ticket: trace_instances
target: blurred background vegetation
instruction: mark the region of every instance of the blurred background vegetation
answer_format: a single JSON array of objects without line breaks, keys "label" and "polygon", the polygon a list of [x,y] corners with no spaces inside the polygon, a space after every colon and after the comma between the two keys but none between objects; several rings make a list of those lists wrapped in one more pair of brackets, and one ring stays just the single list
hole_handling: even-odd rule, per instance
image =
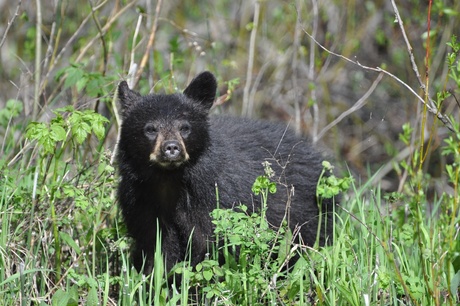
[{"label": "blurred background vegetation", "polygon": [[[105,146],[113,149],[116,137],[111,100],[117,82],[126,78],[133,63],[140,65],[145,52],[147,60],[134,89],[143,93],[181,90],[197,72],[207,69],[218,75],[221,95],[231,92],[231,98],[216,111],[289,122],[291,126],[323,144],[358,176],[367,177],[370,169],[374,171],[396,158],[402,159],[408,156],[397,155],[406,146],[397,140],[403,124],[409,122],[416,126],[421,117],[421,103],[403,86],[386,75],[365,101],[363,106],[317,137],[324,127],[350,108],[367,92],[378,75],[326,52],[313,42],[305,32],[311,35],[327,49],[370,67],[382,67],[399,78],[421,94],[395,14],[390,1],[333,1],[198,1],[143,1],[4,1],[0,2],[0,30],[2,41],[0,56],[0,107],[4,108],[9,99],[21,101],[25,107],[16,120],[25,123],[32,119],[36,107],[36,120],[47,120],[50,110],[65,105],[94,109],[108,117],[113,124]],[[431,51],[429,61],[430,92],[442,91],[448,71],[444,59],[448,50],[446,43],[459,27],[460,3],[455,1],[434,1],[431,15]],[[419,69],[424,77],[427,31],[427,3],[409,0],[397,3]],[[453,115],[459,110],[455,99],[459,89],[449,82],[446,88],[454,94],[443,102],[442,111]],[[397,174],[388,170],[382,183],[385,189],[392,190],[398,187]],[[437,144],[447,131],[442,125],[435,124],[432,136]],[[434,153],[431,172],[439,176],[439,154]],[[151,30],[156,29],[150,49]],[[6,153],[15,154],[15,149]]]}]

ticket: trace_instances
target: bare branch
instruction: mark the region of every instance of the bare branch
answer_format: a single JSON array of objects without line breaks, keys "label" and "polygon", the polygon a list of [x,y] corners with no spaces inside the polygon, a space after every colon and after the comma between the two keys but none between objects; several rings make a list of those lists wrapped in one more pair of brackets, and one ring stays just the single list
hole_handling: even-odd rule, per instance
[{"label": "bare branch", "polygon": [[372,67],[366,66],[362,64],[357,61],[354,61],[340,54],[338,54],[328,49],[321,44],[310,34],[304,29],[304,33],[312,40],[322,49],[328,53],[332,55],[340,58],[348,62],[356,65],[366,70],[377,72],[381,72],[392,78],[405,87],[422,103],[426,106],[428,111],[437,117],[450,131],[454,132],[452,124],[449,118],[441,113],[437,108],[431,98],[429,104],[419,95],[406,83],[391,73],[379,67]]},{"label": "bare branch", "polygon": [[103,68],[102,75],[105,75],[107,67],[108,57],[108,53],[107,46],[103,31],[100,23],[95,14],[96,10],[91,0],[89,1],[91,8],[91,15],[98,30],[101,41],[103,52]]},{"label": "bare branch", "polygon": [[421,89],[424,91],[426,90],[426,85],[422,82],[421,77],[416,64],[415,62],[415,58],[413,53],[413,49],[409,41],[403,25],[403,22],[400,16],[399,11],[396,5],[394,0],[391,0],[392,5],[395,13],[396,20],[398,23],[400,27],[404,40],[406,44],[410,59],[412,67],[414,71],[418,81]]},{"label": "bare branch", "polygon": [[340,116],[330,123],[324,128],[321,131],[317,136],[313,138],[313,142],[315,142],[322,138],[325,133],[334,126],[336,125],[346,117],[364,106],[366,102],[369,97],[374,91],[377,86],[380,82],[383,77],[383,72],[380,72],[378,76],[366,93],[350,108],[347,111],[343,112]]},{"label": "bare branch", "polygon": [[33,106],[32,119],[36,120],[38,114],[38,110],[40,94],[40,86],[41,68],[42,46],[42,29],[41,31],[42,23],[41,0],[36,0],[37,12],[36,19],[37,17],[36,24],[36,39],[35,58],[34,87],[34,102]]},{"label": "bare branch", "polygon": [[258,26],[259,21],[260,9],[260,0],[256,0],[254,8],[254,15],[253,22],[250,39],[249,52],[248,64],[246,78],[246,83],[244,88],[243,97],[242,112],[243,116],[251,117],[253,110],[253,100],[248,99],[250,98],[249,94],[252,81],[252,78],[254,59],[255,43]]},{"label": "bare branch", "polygon": [[6,39],[8,33],[11,27],[15,20],[19,15],[19,12],[22,2],[23,1],[19,0],[17,5],[16,10],[11,20],[7,22],[9,23],[8,24],[2,38],[0,42],[0,48],[2,47]]},{"label": "bare branch", "polygon": [[135,80],[135,85],[137,84],[144,69],[147,63],[150,53],[150,51],[153,46],[158,25],[158,21],[162,3],[162,0],[158,0],[156,7],[155,14],[155,18],[151,29],[150,34],[149,40],[144,54],[139,66]]},{"label": "bare branch", "polygon": [[[312,130],[313,139],[318,139],[319,113],[319,108],[317,103],[316,85],[314,73],[315,63],[315,53],[316,49],[314,44],[310,44],[310,55],[309,62],[308,77],[311,82],[315,83],[315,85],[312,89],[310,95],[313,102],[312,108],[313,112],[313,132]],[[313,12],[313,21],[312,36],[316,38],[319,21],[319,10],[317,0],[312,0]]]}]

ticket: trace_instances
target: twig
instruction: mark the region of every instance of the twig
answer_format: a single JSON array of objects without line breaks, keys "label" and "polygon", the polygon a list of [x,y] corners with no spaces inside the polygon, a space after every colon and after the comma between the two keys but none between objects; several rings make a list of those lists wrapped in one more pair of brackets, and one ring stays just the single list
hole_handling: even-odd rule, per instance
[{"label": "twig", "polygon": [[[318,139],[319,114],[318,104],[316,103],[317,99],[316,94],[316,86],[311,89],[311,98],[313,102],[314,102],[312,106],[313,112],[313,132],[312,130],[313,139]],[[308,75],[310,82],[314,82],[315,55],[315,44],[311,43],[310,46],[310,53]],[[312,37],[316,37],[317,30],[319,21],[318,18],[319,13],[318,4],[316,0],[312,0],[313,10],[313,22]]]},{"label": "twig", "polygon": [[142,23],[142,14],[139,14],[137,25],[133,36],[132,45],[131,56],[130,63],[127,80],[128,84],[131,89],[134,87],[135,78],[137,69],[137,65],[135,62],[135,56],[136,42],[140,27]]},{"label": "twig", "polygon": [[413,49],[409,41],[403,25],[403,22],[400,16],[399,11],[394,1],[395,0],[391,0],[392,5],[395,13],[396,19],[400,27],[404,40],[406,44],[410,59],[412,67],[414,71],[418,81],[421,88],[424,92],[426,88],[424,84],[421,79],[421,77],[416,64],[415,62],[415,58],[413,53]]},{"label": "twig", "polygon": [[[89,20],[91,16],[87,16],[81,23],[79,27],[73,34],[66,43],[61,50],[57,55],[53,55],[51,59],[49,64],[48,71],[44,79],[44,83],[48,79],[51,72],[54,68],[67,49],[74,41],[80,33],[83,28]],[[42,84],[42,89],[44,86],[44,84]],[[56,46],[57,48],[57,43]]]},{"label": "twig", "polygon": [[344,112],[338,117],[324,128],[321,131],[317,136],[313,138],[313,142],[315,142],[322,138],[326,132],[334,126],[336,125],[346,117],[359,109],[364,106],[368,98],[374,91],[377,86],[380,82],[383,77],[383,72],[380,72],[378,76],[374,81],[371,86],[365,94],[350,108],[346,111]]},{"label": "twig", "polygon": [[[301,129],[301,117],[300,100],[301,98],[299,93],[298,78],[298,52],[300,44],[301,24],[300,15],[298,11],[297,13],[296,23],[294,33],[294,39],[292,45],[292,49],[291,74],[292,85],[293,89],[294,101],[294,108],[295,112],[294,117],[295,126],[294,128],[296,133],[300,135]],[[297,0],[296,7],[300,12],[301,1]]]},{"label": "twig", "polygon": [[[90,19],[92,15],[88,15],[81,23],[79,27],[69,39],[61,50],[57,55],[53,55],[49,65],[47,73],[43,79],[43,83],[41,84],[41,88],[45,88],[47,82],[52,71],[59,61],[60,59],[75,40],[83,29],[86,24]],[[47,100],[48,101],[52,100],[56,94],[60,91],[65,79],[63,77],[49,96]],[[81,51],[75,62],[79,62],[91,45],[96,41],[97,37],[91,40]],[[124,12],[128,8],[135,3],[134,1],[128,4],[113,18],[116,18]],[[108,0],[105,0],[96,7],[95,6],[94,10],[98,10],[108,2]],[[113,22],[108,21],[108,24],[101,30],[106,31],[110,27]],[[57,41],[55,45],[56,51],[53,53],[57,53]]]},{"label": "twig", "polygon": [[364,69],[377,72],[381,72],[392,78],[405,87],[422,103],[425,104],[429,112],[436,116],[451,132],[455,132],[451,123],[450,119],[441,113],[434,104],[432,105],[426,103],[424,99],[419,95],[406,83],[391,73],[379,67],[372,67],[366,66],[362,64],[357,61],[354,61],[340,54],[338,54],[328,49],[321,44],[310,34],[304,29],[304,33],[318,45],[322,49],[328,53],[332,55],[340,58],[348,62],[356,65]]},{"label": "twig", "polygon": [[162,0],[158,0],[156,7],[155,14],[155,18],[151,29],[150,34],[149,40],[144,54],[139,66],[135,80],[134,85],[138,85],[137,84],[146,65],[149,58],[151,48],[152,48],[154,42],[157,29],[159,16],[161,8],[162,2]]},{"label": "twig", "polygon": [[89,1],[91,8],[91,15],[96,25],[100,37],[103,50],[103,68],[102,75],[105,76],[108,59],[108,52],[104,35],[101,25],[95,14],[96,10],[91,0]]},{"label": "twig", "polygon": [[[423,102],[429,111],[437,116],[450,131],[454,132],[452,125],[452,123],[449,118],[440,113],[436,106],[435,102],[430,98],[428,84],[428,80],[426,86],[422,80],[422,79],[417,66],[415,62],[415,58],[413,53],[413,49],[410,43],[404,28],[403,22],[396,4],[394,0],[390,0],[392,5],[396,16],[396,19],[400,27],[400,29],[407,47],[407,49],[412,67],[420,87],[422,90],[429,103],[429,105],[424,99]],[[428,51],[427,53],[426,64],[428,64]],[[428,76],[428,65],[427,67],[426,75]],[[428,16],[428,24],[430,21],[430,16]],[[429,29],[428,31],[428,39],[429,37]]]},{"label": "twig", "polygon": [[245,116],[250,117],[252,113],[253,109],[253,102],[249,98],[250,89],[252,81],[252,73],[254,62],[255,43],[258,26],[260,11],[260,0],[256,0],[254,7],[254,15],[251,33],[250,40],[248,60],[248,64],[246,78],[246,83],[244,88],[243,97],[242,113],[244,117]]},{"label": "twig", "polygon": [[[109,19],[102,29],[102,34],[105,35],[105,34],[115,21],[117,21],[119,16],[121,15],[133,5],[138,2],[135,0],[128,3],[122,8],[112,17]],[[97,36],[98,37],[93,37],[87,44],[84,48],[82,48],[78,56],[75,61],[76,62],[80,62],[85,55],[86,53],[99,37]],[[102,4],[95,8],[97,10]],[[104,1],[103,4],[107,3],[107,1]],[[90,16],[86,17],[90,19]]]},{"label": "twig", "polygon": [[[48,67],[52,56],[55,54],[56,50],[53,46],[54,43],[56,47],[57,46],[59,41],[59,37],[57,37],[61,32],[60,30],[62,30],[61,25],[62,27],[62,21],[61,23],[62,18],[60,15],[59,10],[60,12],[60,6],[62,2],[58,2],[58,5],[55,10],[55,14],[51,29],[49,36],[48,45],[44,58],[43,67]],[[59,25],[58,35],[55,34],[57,25],[58,23]],[[41,88],[43,88],[43,83],[46,81],[42,81]],[[56,36],[56,42],[55,39],[55,35]]]},{"label": "twig", "polygon": [[11,20],[7,22],[9,23],[8,24],[2,38],[0,42],[0,48],[2,47],[6,39],[8,33],[11,27],[15,20],[19,15],[19,12],[22,2],[23,1],[19,0],[17,5],[16,10]]},{"label": "twig", "polygon": [[42,36],[41,38],[42,33],[41,28],[42,21],[41,6],[41,0],[36,0],[37,17],[36,24],[36,39],[35,60],[35,64],[34,81],[35,85],[34,92],[34,102],[32,116],[32,120],[36,120],[37,118],[39,102],[40,92],[40,86],[41,64],[42,42]]}]

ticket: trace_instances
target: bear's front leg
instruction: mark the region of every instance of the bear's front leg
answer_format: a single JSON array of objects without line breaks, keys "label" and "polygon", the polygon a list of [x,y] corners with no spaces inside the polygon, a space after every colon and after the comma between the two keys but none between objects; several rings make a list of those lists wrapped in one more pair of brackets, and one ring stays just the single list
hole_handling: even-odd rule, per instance
[{"label": "bear's front leg", "polygon": [[141,232],[141,234],[136,237],[133,236],[134,240],[134,247],[131,255],[134,266],[138,272],[141,272],[147,275],[151,273],[153,269],[153,261],[156,243],[156,230],[154,230],[150,227],[145,227]]}]

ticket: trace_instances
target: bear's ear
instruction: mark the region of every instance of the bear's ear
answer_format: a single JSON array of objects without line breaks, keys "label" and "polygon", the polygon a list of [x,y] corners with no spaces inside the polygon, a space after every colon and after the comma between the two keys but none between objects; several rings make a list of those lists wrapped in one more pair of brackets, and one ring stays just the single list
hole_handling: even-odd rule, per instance
[{"label": "bear's ear", "polygon": [[126,114],[139,100],[141,98],[140,94],[130,89],[126,81],[122,81],[118,86],[118,96],[122,109],[122,114]]},{"label": "bear's ear", "polygon": [[200,103],[204,106],[209,109],[212,105],[216,97],[217,86],[217,82],[215,76],[210,72],[206,71],[201,73],[195,77],[184,91],[184,95],[191,99],[196,101]]}]

